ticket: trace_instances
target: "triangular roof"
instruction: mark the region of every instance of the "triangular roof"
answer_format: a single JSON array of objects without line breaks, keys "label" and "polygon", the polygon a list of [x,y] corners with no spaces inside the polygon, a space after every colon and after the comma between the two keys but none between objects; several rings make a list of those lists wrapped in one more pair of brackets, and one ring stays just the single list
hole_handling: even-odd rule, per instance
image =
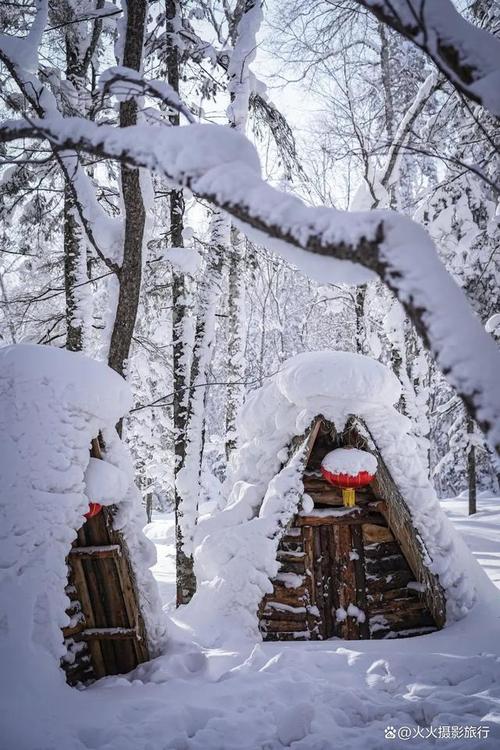
[{"label": "triangular roof", "polygon": [[442,627],[446,620],[446,597],[437,575],[431,570],[432,558],[414,522],[410,508],[388,469],[372,435],[363,420],[354,416],[349,419],[343,431],[339,435],[333,423],[322,416],[318,414],[303,435],[297,436],[291,441],[288,462],[300,452],[302,469],[305,470],[312,453],[320,432],[327,431],[336,436],[338,445],[349,445],[369,452],[375,455],[378,466],[377,473],[371,485],[374,495],[381,501],[377,507],[385,518],[389,527],[400,546],[416,579],[424,588],[423,595],[438,627]]}]

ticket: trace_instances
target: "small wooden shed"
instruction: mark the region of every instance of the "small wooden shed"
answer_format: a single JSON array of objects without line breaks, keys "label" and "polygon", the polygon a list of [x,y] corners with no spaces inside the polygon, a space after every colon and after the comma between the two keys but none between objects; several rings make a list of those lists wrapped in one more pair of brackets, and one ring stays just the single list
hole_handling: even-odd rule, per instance
[{"label": "small wooden shed", "polygon": [[[80,529],[68,555],[68,584],[65,590],[71,602],[68,614],[71,619],[71,625],[63,629],[63,633],[67,654],[62,662],[68,684],[87,684],[104,676],[126,673],[150,658],[146,631],[140,607],[138,590],[126,542],[121,532],[115,529],[113,521],[117,509],[112,506],[103,507],[96,515],[89,517]],[[92,441],[91,457],[98,459],[102,458],[100,442],[97,438]]]},{"label": "small wooden shed", "polygon": [[[439,579],[428,567],[430,557],[412,519],[408,505],[390,474],[365,424],[359,418],[351,417],[342,433],[338,433],[331,422],[318,415],[306,434],[295,438],[289,450],[289,460],[299,450],[305,449],[303,481],[305,493],[313,500],[314,508],[306,513],[300,510],[283,531],[277,553],[279,572],[272,582],[274,592],[265,596],[259,607],[259,628],[265,640],[320,640],[336,637],[348,639],[368,639],[404,637],[426,634],[441,628],[445,623],[446,601]],[[357,491],[356,505],[352,508],[343,508],[341,490],[333,487],[323,478],[320,469],[323,458],[333,449],[349,446],[372,452],[377,458],[378,468],[375,478],[368,486]]]}]

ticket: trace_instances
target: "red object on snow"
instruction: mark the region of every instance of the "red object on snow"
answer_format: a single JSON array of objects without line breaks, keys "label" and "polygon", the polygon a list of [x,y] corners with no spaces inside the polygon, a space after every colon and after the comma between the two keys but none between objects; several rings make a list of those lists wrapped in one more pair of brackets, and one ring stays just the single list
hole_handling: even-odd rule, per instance
[{"label": "red object on snow", "polygon": [[355,489],[369,484],[373,480],[374,475],[364,470],[360,471],[354,475],[343,473],[334,473],[321,466],[322,475],[329,483],[342,489],[343,502],[344,506],[350,508],[354,507],[356,502]]},{"label": "red object on snow", "polygon": [[322,466],[321,469],[323,477],[333,485],[342,488],[353,488],[365,486],[371,482],[374,478],[374,475],[366,471],[361,471],[355,475],[340,473],[333,473],[329,471]]},{"label": "red object on snow", "polygon": [[98,503],[92,502],[90,502],[89,505],[89,511],[85,514],[85,518],[89,519],[99,514],[103,506]]}]

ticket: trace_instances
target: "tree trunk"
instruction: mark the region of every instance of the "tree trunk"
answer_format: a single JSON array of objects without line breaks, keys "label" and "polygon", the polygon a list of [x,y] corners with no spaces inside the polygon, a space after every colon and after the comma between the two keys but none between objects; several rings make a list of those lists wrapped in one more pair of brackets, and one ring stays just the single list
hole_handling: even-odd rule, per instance
[{"label": "tree trunk", "polygon": [[78,284],[82,283],[86,277],[86,249],[72,191],[66,181],[64,192],[64,278],[66,309],[66,348],[71,351],[81,351],[83,347],[83,327],[82,312],[79,308],[78,298],[79,290]]},{"label": "tree trunk", "polygon": [[201,284],[195,338],[190,373],[190,381],[189,390],[185,387],[181,395],[184,400],[186,410],[183,419],[185,423],[182,462],[177,473],[176,488],[179,511],[179,530],[177,538],[183,544],[179,554],[180,574],[178,574],[178,603],[188,603],[196,588],[196,580],[193,572],[192,541],[195,530],[201,484],[201,474],[205,424],[206,397],[207,389],[206,385],[215,333],[215,311],[220,290],[224,255],[227,251],[227,243],[223,237],[228,234],[229,219],[220,212],[216,212],[212,221],[211,244],[206,267]]},{"label": "tree trunk", "polygon": [[356,329],[355,333],[356,337],[356,352],[362,354],[367,354],[365,311],[365,307],[367,288],[367,284],[356,286],[355,293],[355,323]]},{"label": "tree trunk", "polygon": [[468,490],[468,505],[469,515],[475,514],[477,510],[477,491],[476,468],[476,453],[475,446],[472,440],[474,433],[474,421],[469,417],[467,417],[466,426],[467,424],[467,433],[469,436],[469,442],[467,458]]},{"label": "tree trunk", "polygon": [[[189,386],[189,348],[186,339],[186,321],[188,310],[186,302],[186,284],[183,274],[174,272],[172,290],[173,378],[173,416],[174,438],[174,491],[176,538],[176,564],[177,606],[188,603],[196,590],[196,583],[192,553],[185,551],[186,542],[184,528],[185,522],[184,499],[179,487],[180,475],[186,461],[186,434],[188,418]],[[194,524],[194,518],[187,521],[190,526]],[[191,510],[196,514],[196,508]]]},{"label": "tree trunk", "polygon": [[[174,492],[176,543],[176,600],[177,606],[188,603],[196,590],[196,579],[194,573],[194,562],[185,530],[186,523],[191,527],[196,520],[185,515],[184,499],[179,486],[181,474],[186,461],[186,434],[188,423],[189,388],[190,382],[189,345],[186,339],[186,324],[189,313],[188,290],[184,274],[174,269],[172,283],[172,329],[173,351],[173,420],[174,442]],[[166,24],[167,46],[166,62],[168,83],[178,94],[180,77],[179,66],[179,57],[176,32],[179,21],[179,3],[175,0],[166,0]],[[184,200],[182,191],[173,190],[170,194],[170,241],[172,247],[184,247],[183,232]],[[172,126],[179,126],[180,122],[179,113],[170,114],[169,119]],[[194,508],[189,510],[196,515],[198,509]]]},{"label": "tree trunk", "polygon": [[244,337],[243,328],[244,290],[244,278],[245,262],[244,247],[245,241],[243,237],[234,227],[231,231],[232,247],[229,260],[228,281],[228,377],[226,419],[226,436],[225,449],[226,457],[228,461],[236,445],[236,419],[244,397],[244,391],[243,382],[245,374]]},{"label": "tree trunk", "polygon": [[151,523],[152,521],[153,505],[153,496],[151,492],[148,492],[146,496],[146,509],[147,523]]},{"label": "tree trunk", "polygon": [[[83,290],[77,286],[87,279],[87,272],[86,243],[84,238],[73,191],[72,192],[69,174],[65,176],[63,216],[64,226],[64,277],[66,312],[66,348],[71,351],[81,351],[83,347],[83,322],[79,302],[79,296]],[[66,76],[76,92],[79,106],[83,104],[81,93],[85,91],[85,81],[86,73],[78,43],[78,33],[75,39],[74,29],[70,28],[65,37],[66,67]],[[65,100],[64,105],[65,113],[70,116],[73,112],[69,102]]]},{"label": "tree trunk", "polygon": [[[125,375],[137,315],[142,275],[142,253],[146,212],[143,200],[140,179],[140,170],[126,165],[121,162],[121,184],[125,218],[123,258],[119,276],[119,291],[114,324],[111,339],[108,361],[109,366],[120,374]],[[128,0],[126,7],[126,26],[122,65],[140,71],[142,64],[143,46],[147,0]],[[121,102],[119,108],[119,116],[120,128],[136,125],[138,108],[135,100]]]}]

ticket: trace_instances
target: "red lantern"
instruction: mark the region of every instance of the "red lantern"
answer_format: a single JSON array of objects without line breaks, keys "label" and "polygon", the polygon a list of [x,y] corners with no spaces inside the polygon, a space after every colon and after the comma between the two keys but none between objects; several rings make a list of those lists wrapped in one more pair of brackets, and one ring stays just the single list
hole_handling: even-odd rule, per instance
[{"label": "red lantern", "polygon": [[89,519],[99,514],[102,508],[102,507],[99,503],[91,502],[89,504],[89,511],[85,514],[85,518]]},{"label": "red lantern", "polygon": [[[374,478],[376,470],[376,460],[373,454],[355,449],[338,449],[329,453],[323,460],[321,467],[321,471],[324,478],[331,484],[342,489],[343,503],[345,507],[355,507],[355,488],[362,487],[368,485]],[[363,469],[355,472],[340,471],[337,467],[334,471],[327,467],[337,464],[338,467],[351,463],[350,459],[354,459],[353,464],[366,462],[370,471]]]}]

